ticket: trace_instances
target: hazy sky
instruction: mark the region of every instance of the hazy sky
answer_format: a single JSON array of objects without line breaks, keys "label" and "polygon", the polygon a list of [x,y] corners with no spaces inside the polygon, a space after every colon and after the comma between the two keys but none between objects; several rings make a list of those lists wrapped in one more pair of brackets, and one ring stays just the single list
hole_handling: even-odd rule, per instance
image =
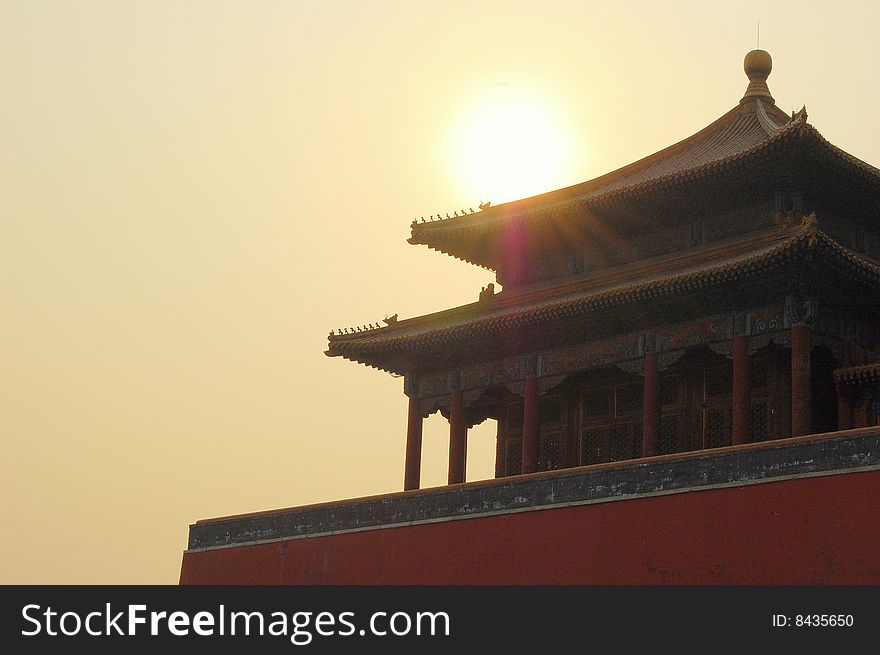
[{"label": "hazy sky", "polygon": [[[490,2],[402,2],[0,0],[0,403],[2,535],[0,583],[175,583],[190,523],[202,518],[401,490],[407,406],[399,378],[323,354],[330,329],[373,322],[396,312],[403,318],[473,301],[492,274],[407,242],[411,218],[576,184],[695,133],[737,103],[747,86],[741,59],[756,43],[756,19],[761,20],[761,44],[775,59],[768,86],[786,113],[806,103],[811,121],[830,141],[874,165],[880,164],[880,131],[876,126],[879,2]],[[425,423],[423,486],[446,482],[447,422],[435,414]],[[470,431],[468,480],[492,476],[494,423]]]}]

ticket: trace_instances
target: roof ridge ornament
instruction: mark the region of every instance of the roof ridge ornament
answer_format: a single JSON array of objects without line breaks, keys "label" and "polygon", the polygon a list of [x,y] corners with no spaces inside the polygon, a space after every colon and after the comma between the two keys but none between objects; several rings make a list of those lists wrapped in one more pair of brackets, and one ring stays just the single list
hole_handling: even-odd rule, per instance
[{"label": "roof ridge ornament", "polygon": [[766,81],[772,70],[772,59],[768,51],[757,49],[746,54],[744,61],[744,70],[749,79],[749,84],[743,97],[740,101],[740,105],[754,98],[762,98],[771,104],[775,104]]},{"label": "roof ridge ornament", "polygon": [[815,246],[818,241],[818,227],[819,221],[814,211],[813,213],[804,216],[799,227],[806,232],[809,238],[808,243],[809,246]]},{"label": "roof ridge ornament", "polygon": [[486,287],[481,288],[478,298],[478,302],[483,303],[489,302],[494,296],[495,292],[495,288],[493,283],[489,283]]}]

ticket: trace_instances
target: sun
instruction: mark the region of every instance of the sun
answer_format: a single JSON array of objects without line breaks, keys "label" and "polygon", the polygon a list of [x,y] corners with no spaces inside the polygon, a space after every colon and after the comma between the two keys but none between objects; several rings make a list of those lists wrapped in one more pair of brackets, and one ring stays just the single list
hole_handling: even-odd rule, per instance
[{"label": "sun", "polygon": [[560,115],[545,98],[534,92],[514,89],[505,85],[498,85],[468,106],[456,125],[451,142],[451,157],[457,183],[468,196],[496,204],[530,196],[564,186],[564,182],[573,154],[568,132]]}]

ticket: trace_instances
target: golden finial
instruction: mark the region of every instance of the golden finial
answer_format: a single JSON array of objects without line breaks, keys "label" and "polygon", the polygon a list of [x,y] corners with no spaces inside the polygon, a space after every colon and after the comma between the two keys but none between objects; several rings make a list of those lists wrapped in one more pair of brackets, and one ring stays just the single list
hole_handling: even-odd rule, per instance
[{"label": "golden finial", "polygon": [[745,94],[740,102],[742,103],[752,98],[759,98],[775,105],[775,100],[773,99],[768,87],[766,81],[772,70],[772,58],[768,52],[760,49],[750,51],[745,57],[744,62],[744,70],[749,79],[749,84]]}]

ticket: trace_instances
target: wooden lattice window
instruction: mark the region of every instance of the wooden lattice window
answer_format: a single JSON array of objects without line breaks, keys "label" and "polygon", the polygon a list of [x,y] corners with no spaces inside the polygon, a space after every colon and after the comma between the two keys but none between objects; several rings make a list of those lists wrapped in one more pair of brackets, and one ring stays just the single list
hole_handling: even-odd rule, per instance
[{"label": "wooden lattice window", "polygon": [[633,424],[633,441],[632,458],[638,458],[642,456],[643,436],[643,423],[640,421]]},{"label": "wooden lattice window", "polygon": [[762,402],[752,404],[750,414],[750,433],[752,442],[760,442],[768,440],[769,436],[769,420],[767,403]]},{"label": "wooden lattice window", "polygon": [[522,471],[522,443],[521,439],[507,440],[506,461],[506,475],[519,475]]},{"label": "wooden lattice window", "polygon": [[730,435],[729,430],[725,429],[729,413],[728,411],[721,409],[712,409],[706,411],[705,422],[705,444],[707,448],[714,448],[727,445],[730,445]]},{"label": "wooden lattice window", "polygon": [[581,456],[581,464],[584,465],[596,464],[601,462],[601,445],[607,442],[609,429],[605,428],[598,428],[596,429],[588,429],[583,431],[583,440]]},{"label": "wooden lattice window", "polygon": [[732,383],[732,370],[728,365],[721,367],[714,367],[706,370],[705,375],[705,394],[707,398],[727,395],[731,393]]},{"label": "wooden lattice window", "polygon": [[541,398],[539,405],[539,421],[540,425],[557,424],[561,422],[563,404],[561,398],[557,397]]},{"label": "wooden lattice window", "polygon": [[668,454],[677,452],[678,448],[679,418],[677,414],[661,415],[660,426],[660,454]]},{"label": "wooden lattice window", "polygon": [[508,430],[515,431],[521,430],[523,423],[523,419],[524,407],[522,403],[517,403],[508,406],[507,417],[506,423]]},{"label": "wooden lattice window", "polygon": [[604,388],[587,391],[584,395],[584,410],[586,415],[589,419],[608,417],[612,414],[612,388]]},{"label": "wooden lattice window", "polygon": [[643,389],[642,384],[636,383],[632,384],[621,385],[616,388],[617,398],[617,416],[633,414],[641,411],[643,402]]},{"label": "wooden lattice window", "polygon": [[610,428],[608,438],[609,461],[618,461],[630,458],[632,451],[630,426],[627,424],[614,426]]},{"label": "wooden lattice window", "polygon": [[664,376],[661,378],[660,391],[660,401],[661,405],[666,405],[677,404],[679,401],[679,387],[680,381],[678,376]]},{"label": "wooden lattice window", "polygon": [[768,378],[770,367],[770,362],[766,359],[759,360],[756,360],[750,367],[749,376],[750,390],[763,390],[767,388],[768,382]]},{"label": "wooden lattice window", "polygon": [[642,426],[640,422],[630,421],[602,427],[585,429],[582,433],[581,465],[627,460],[641,456]]},{"label": "wooden lattice window", "polygon": [[643,382],[631,378],[615,383],[610,381],[603,387],[586,389],[581,392],[580,415],[580,464],[584,465],[627,460],[641,456],[643,431],[642,416],[644,393]]},{"label": "wooden lattice window", "polygon": [[562,450],[561,446],[562,434],[560,430],[551,432],[541,433],[538,446],[538,470],[545,471],[554,470],[562,466]]}]

